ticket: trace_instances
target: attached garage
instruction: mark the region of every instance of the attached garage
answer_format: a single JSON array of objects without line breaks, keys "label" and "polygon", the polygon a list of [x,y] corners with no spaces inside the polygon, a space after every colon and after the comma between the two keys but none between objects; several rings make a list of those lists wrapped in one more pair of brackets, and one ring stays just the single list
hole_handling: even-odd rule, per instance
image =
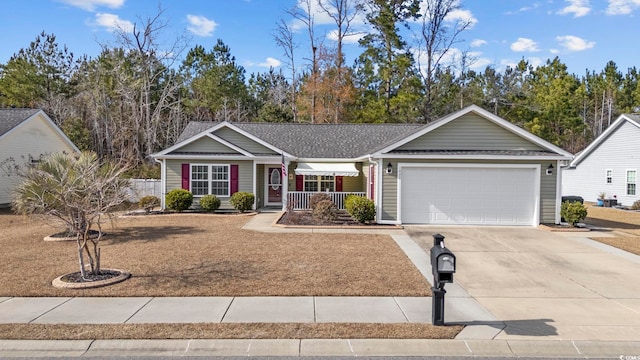
[{"label": "attached garage", "polygon": [[399,163],[398,196],[400,200],[400,221],[405,224],[472,225],[517,225],[532,226],[538,223],[539,211],[540,165],[515,164],[511,165],[499,164],[433,164]]}]

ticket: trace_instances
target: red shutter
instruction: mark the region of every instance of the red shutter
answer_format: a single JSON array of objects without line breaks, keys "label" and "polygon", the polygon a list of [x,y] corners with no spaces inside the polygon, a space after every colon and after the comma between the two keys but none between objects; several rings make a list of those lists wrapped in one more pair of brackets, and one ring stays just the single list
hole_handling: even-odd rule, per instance
[{"label": "red shutter", "polygon": [[338,192],[342,192],[343,190],[343,176],[336,176],[335,179],[335,191]]},{"label": "red shutter", "polygon": [[182,189],[189,190],[190,188],[190,164],[182,164]]},{"label": "red shutter", "polygon": [[239,191],[239,174],[238,165],[236,164],[237,165],[232,164],[231,166],[230,164],[231,181],[230,188],[231,192],[229,193],[233,194]]},{"label": "red shutter", "polygon": [[304,176],[302,175],[296,175],[296,191],[304,191]]}]

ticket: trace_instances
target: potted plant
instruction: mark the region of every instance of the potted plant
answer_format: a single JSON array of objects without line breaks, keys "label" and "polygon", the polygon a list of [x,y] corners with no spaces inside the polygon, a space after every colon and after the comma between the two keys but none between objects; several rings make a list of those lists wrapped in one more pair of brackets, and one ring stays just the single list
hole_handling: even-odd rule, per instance
[{"label": "potted plant", "polygon": [[604,192],[600,192],[598,196],[597,202],[597,206],[604,206],[604,200],[606,196],[606,193]]}]

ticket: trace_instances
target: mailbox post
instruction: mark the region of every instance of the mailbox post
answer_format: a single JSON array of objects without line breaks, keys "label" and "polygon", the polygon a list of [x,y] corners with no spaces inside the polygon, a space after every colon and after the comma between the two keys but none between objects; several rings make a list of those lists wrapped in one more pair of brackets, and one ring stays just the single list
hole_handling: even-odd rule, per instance
[{"label": "mailbox post", "polygon": [[444,236],[440,234],[433,234],[434,244],[430,250],[432,271],[434,277],[432,291],[432,325],[444,325],[444,304],[446,291],[444,287],[446,283],[452,283],[456,267],[456,257],[450,250],[445,247],[444,242]]}]

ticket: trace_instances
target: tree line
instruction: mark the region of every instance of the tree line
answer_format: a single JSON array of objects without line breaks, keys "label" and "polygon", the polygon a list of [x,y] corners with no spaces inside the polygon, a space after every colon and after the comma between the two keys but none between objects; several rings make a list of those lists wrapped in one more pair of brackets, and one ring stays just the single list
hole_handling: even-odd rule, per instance
[{"label": "tree line", "polygon": [[[285,61],[283,67],[249,75],[235,59],[229,46],[220,38],[210,46],[196,45],[187,50],[186,41],[178,37],[169,49],[160,47],[158,39],[167,26],[162,11],[134,26],[132,31],[119,30],[114,33],[115,45],[103,45],[98,57],[76,56],[65,46],[58,44],[55,35],[42,32],[28,46],[18,51],[4,64],[0,64],[0,106],[42,108],[81,150],[93,150],[100,158],[122,160],[135,167],[151,162],[148,155],[172,145],[190,120],[244,122],[347,123],[428,123],[473,103],[571,152],[578,152],[603,131],[619,114],[637,111],[640,104],[640,75],[635,67],[621,71],[612,60],[601,71],[587,70],[582,74],[571,74],[558,56],[535,67],[525,60],[501,70],[488,66],[482,71],[472,69],[474,58],[464,52],[452,61],[450,54],[464,32],[471,24],[469,20],[449,21],[448,15],[462,7],[457,0],[302,0],[275,25],[274,41],[282,51]],[[352,36],[355,18],[363,19],[370,30],[359,41],[361,53],[349,63],[344,51],[345,37]],[[318,36],[313,11],[316,5],[333,21],[335,40],[330,42]],[[292,20],[304,25],[304,32],[293,31]]]}]

